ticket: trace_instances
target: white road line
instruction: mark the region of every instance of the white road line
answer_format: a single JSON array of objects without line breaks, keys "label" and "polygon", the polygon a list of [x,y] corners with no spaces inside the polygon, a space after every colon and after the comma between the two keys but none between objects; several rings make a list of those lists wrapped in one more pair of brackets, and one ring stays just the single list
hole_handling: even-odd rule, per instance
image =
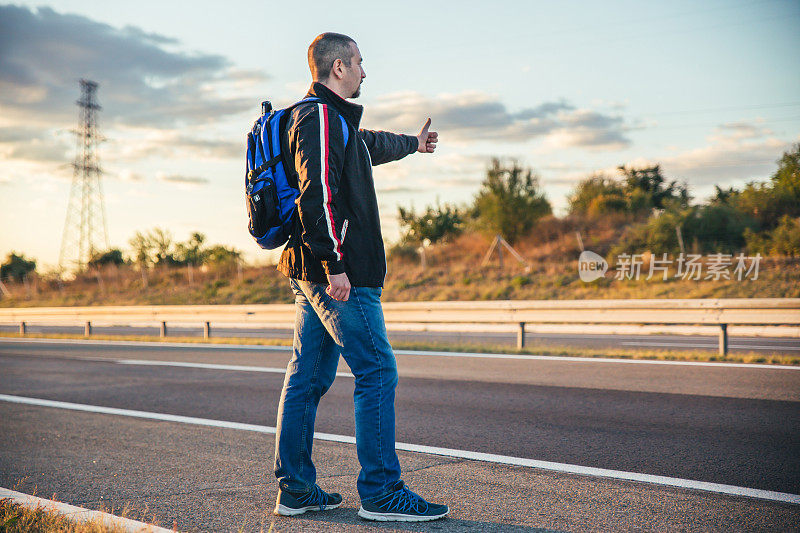
[{"label": "white road line", "polygon": [[[736,496],[741,496],[767,500],[800,504],[800,495],[745,487],[663,476],[560,463],[471,451],[397,442],[395,447],[399,450],[495,463],[535,468],[587,476],[600,477],[712,492]],[[89,412],[126,416],[249,431],[270,434],[275,434],[275,427],[141,411],[98,406],[0,394],[0,401]],[[313,437],[319,440],[355,444],[355,438],[350,436],[316,432]]]},{"label": "white road line", "polygon": [[[538,355],[503,354],[436,351],[402,350],[394,350],[395,355],[410,355],[417,356],[498,359],[542,361],[555,361],[575,363],[613,363],[667,365],[688,366],[703,366],[723,368],[739,368],[785,370],[800,370],[800,366],[762,364],[688,361],[680,361],[591,357],[548,356]],[[146,347],[155,349],[164,348],[236,350],[247,350],[281,352],[287,352],[291,350],[291,346],[192,343],[151,342],[145,341],[120,341],[65,339],[26,339],[0,338],[0,343],[82,344],[87,345]]]},{"label": "white road line", "polygon": [[157,533],[170,533],[174,531],[168,529],[103,512],[79,507],[26,494],[0,487],[0,499],[8,499],[31,510],[40,509],[54,512],[76,522],[88,522],[95,521],[116,531],[120,529],[129,533],[142,533],[146,532]]},{"label": "white road line", "polygon": [[[149,366],[166,366],[226,370],[285,374],[287,368],[250,366],[242,365],[232,365],[201,363],[142,360],[112,360],[97,358],[92,359],[95,360],[114,362],[118,364]],[[353,374],[346,372],[337,372],[335,376],[354,378]]]}]

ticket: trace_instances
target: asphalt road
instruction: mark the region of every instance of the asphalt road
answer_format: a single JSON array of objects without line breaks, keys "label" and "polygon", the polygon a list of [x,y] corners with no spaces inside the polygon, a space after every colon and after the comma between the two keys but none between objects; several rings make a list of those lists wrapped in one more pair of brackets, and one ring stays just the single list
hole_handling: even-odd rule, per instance
[{"label": "asphalt road", "polygon": [[[397,441],[673,477],[800,494],[800,370],[747,367],[581,362],[541,359],[501,359],[397,355],[401,378],[397,394]],[[279,372],[260,372],[115,363],[115,359],[197,362],[283,368],[289,355],[286,350],[222,347],[52,343],[0,341],[0,393],[4,394],[273,426],[283,377]],[[316,431],[353,436],[352,378],[339,377],[320,405]]]},{"label": "asphalt road", "polygon": [[[526,346],[566,346],[578,348],[634,348],[676,350],[685,349],[718,352],[718,337],[699,335],[622,335],[559,333],[537,333],[527,332],[526,337]],[[395,331],[389,330],[390,341],[471,344],[491,344],[515,346],[517,341],[516,333],[471,331],[450,332],[436,331]],[[729,336],[729,351],[734,352],[755,352],[765,354],[800,355],[800,339],[793,337],[759,337]],[[230,328],[213,326],[211,331],[214,336],[283,339],[292,339],[292,330],[283,328]],[[93,326],[95,334],[110,335],[159,335],[159,329],[155,327],[117,326]],[[29,325],[27,330],[32,333],[71,334],[81,335],[85,332],[83,326],[51,326]],[[175,327],[169,326],[168,334],[173,336],[202,337],[202,327]],[[0,332],[14,333],[19,330],[19,325],[3,324],[0,328]]]}]

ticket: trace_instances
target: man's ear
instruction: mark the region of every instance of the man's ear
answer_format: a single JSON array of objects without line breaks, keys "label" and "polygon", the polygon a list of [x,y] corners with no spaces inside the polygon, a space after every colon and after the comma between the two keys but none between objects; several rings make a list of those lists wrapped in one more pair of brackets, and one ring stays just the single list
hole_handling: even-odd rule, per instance
[{"label": "man's ear", "polygon": [[343,79],[344,70],[343,67],[343,61],[340,59],[336,59],[332,65],[331,74],[338,79]]}]

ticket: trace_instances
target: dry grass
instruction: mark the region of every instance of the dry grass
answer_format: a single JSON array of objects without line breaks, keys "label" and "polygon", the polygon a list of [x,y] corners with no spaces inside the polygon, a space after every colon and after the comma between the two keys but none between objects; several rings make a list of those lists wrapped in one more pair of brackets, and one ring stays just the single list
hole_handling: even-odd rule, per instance
[{"label": "dry grass", "polygon": [[[502,270],[495,255],[487,266],[480,265],[492,241],[479,233],[465,234],[448,243],[435,245],[426,251],[427,267],[422,269],[418,258],[399,255],[389,259],[383,301],[462,300],[560,300],[583,299],[800,297],[800,258],[766,258],[762,260],[758,280],[687,280],[671,278],[664,281],[660,278],[617,281],[611,272],[603,279],[586,284],[578,278],[577,259],[580,252],[573,222],[553,218],[543,221],[535,234],[515,245],[516,250],[530,263],[528,270],[505,252]],[[12,296],[0,298],[0,307],[121,305],[261,304],[294,302],[287,279],[272,266],[248,267],[238,270],[235,266],[210,268],[166,267],[142,271],[130,266],[112,267],[100,271],[82,274],[72,281],[61,282],[34,276],[25,283],[5,283]],[[617,241],[626,221],[606,220],[591,228],[580,230],[586,248],[604,255]]]},{"label": "dry grass", "polygon": [[[44,509],[40,507],[33,509],[14,503],[10,498],[0,499],[0,532],[5,533],[124,533],[128,530],[123,527],[105,525],[97,519],[85,522],[76,521],[54,511]],[[129,518],[130,510],[126,505],[116,516]],[[99,511],[114,514],[111,510],[107,510],[102,505]]]}]

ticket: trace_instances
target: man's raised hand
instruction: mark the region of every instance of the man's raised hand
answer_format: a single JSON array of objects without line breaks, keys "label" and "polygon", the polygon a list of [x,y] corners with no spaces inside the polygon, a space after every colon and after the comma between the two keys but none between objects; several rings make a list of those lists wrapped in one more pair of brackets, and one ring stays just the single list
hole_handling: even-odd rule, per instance
[{"label": "man's raised hand", "polygon": [[428,131],[431,124],[431,120],[429,117],[417,136],[418,142],[418,146],[417,151],[421,153],[433,153],[436,147],[436,143],[438,142],[438,132]]}]

